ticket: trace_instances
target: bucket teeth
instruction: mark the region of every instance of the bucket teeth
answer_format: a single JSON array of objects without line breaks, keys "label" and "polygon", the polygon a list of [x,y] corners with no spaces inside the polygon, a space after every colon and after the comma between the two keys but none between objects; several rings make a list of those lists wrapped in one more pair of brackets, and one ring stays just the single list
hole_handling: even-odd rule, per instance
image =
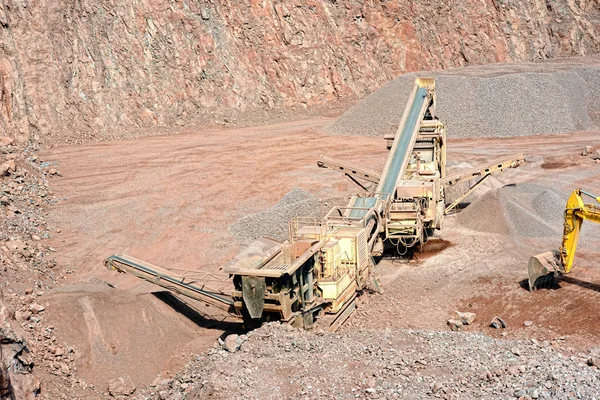
[{"label": "bucket teeth", "polygon": [[549,287],[554,285],[556,281],[555,279],[563,270],[560,259],[560,253],[557,249],[551,251],[539,254],[530,258],[528,264],[528,278],[529,290],[532,291],[538,288],[545,287]]}]

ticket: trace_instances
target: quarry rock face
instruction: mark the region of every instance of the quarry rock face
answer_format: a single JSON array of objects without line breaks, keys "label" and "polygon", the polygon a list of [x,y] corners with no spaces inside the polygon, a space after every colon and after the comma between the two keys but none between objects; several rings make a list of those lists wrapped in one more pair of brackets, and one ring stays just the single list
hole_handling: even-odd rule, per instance
[{"label": "quarry rock face", "polygon": [[253,109],[298,108],[317,106],[336,99],[364,96],[402,72],[484,63],[529,60],[597,53],[600,41],[598,34],[599,1],[533,0],[516,2],[495,0],[460,0],[447,4],[430,1],[364,2],[356,0],[342,2],[300,1],[167,1],[131,0],[98,2],[86,0],[76,2],[41,0],[33,3],[3,0],[0,5],[0,136],[9,136],[19,143],[51,141],[63,130],[75,132],[105,131],[122,127],[178,126],[193,121],[213,120],[216,110],[248,111]]},{"label": "quarry rock face", "polygon": [[40,381],[38,377],[32,373],[33,362],[31,359],[30,350],[24,337],[24,334],[13,318],[13,313],[5,303],[2,291],[0,291],[0,398],[5,399],[32,399],[36,397],[40,390]]}]

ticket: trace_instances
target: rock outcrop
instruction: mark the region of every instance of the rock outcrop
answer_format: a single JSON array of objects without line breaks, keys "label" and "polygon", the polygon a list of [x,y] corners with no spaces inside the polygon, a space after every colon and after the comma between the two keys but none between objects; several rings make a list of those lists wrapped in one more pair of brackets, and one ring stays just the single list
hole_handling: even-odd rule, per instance
[{"label": "rock outcrop", "polygon": [[15,320],[13,314],[5,303],[0,290],[0,399],[21,399],[25,400],[35,398],[40,390],[40,380],[32,373],[33,359],[28,348],[22,332]]},{"label": "rock outcrop", "polygon": [[[600,8],[599,0],[495,0],[419,1],[296,1],[256,0],[241,2],[229,0],[91,1],[42,0],[34,2],[3,0],[0,4],[0,130],[20,143],[74,141],[78,132],[106,132],[123,127],[177,126],[193,121],[213,120],[226,114],[264,110],[313,107],[341,98],[362,97],[402,72],[483,63],[541,59],[562,56],[598,53],[600,40],[598,35]],[[69,139],[64,132],[76,132]]]}]

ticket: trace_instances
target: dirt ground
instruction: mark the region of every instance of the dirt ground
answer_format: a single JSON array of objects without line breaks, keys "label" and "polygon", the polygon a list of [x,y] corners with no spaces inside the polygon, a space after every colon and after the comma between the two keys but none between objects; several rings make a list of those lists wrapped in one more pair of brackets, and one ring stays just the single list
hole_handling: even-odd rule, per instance
[{"label": "dirt ground", "polygon": [[[58,265],[67,265],[62,286],[45,295],[47,317],[60,341],[73,345],[78,351],[77,372],[87,382],[105,389],[107,380],[129,374],[136,385],[148,385],[158,376],[170,376],[196,355],[213,346],[218,336],[241,330],[235,319],[218,310],[168,296],[150,284],[103,269],[102,260],[113,253],[125,253],[163,267],[215,272],[240,249],[227,228],[243,215],[267,209],[293,188],[300,187],[323,199],[349,195],[355,190],[340,174],[315,166],[319,155],[324,154],[378,170],[382,168],[387,152],[383,138],[325,135],[321,130],[331,119],[321,118],[250,128],[197,128],[183,134],[50,149],[39,156],[45,161],[53,162],[62,175],[52,179],[52,189],[60,201],[50,209],[50,225],[57,231],[47,242],[56,249]],[[448,317],[454,309],[476,312],[476,323],[467,329],[514,338],[548,338],[569,335],[574,346],[586,346],[600,338],[600,329],[595,321],[599,297],[600,271],[596,263],[600,255],[592,246],[582,247],[572,274],[561,282],[560,289],[528,293],[519,283],[525,279],[528,256],[559,246],[560,237],[541,240],[522,240],[499,234],[485,234],[466,229],[450,215],[441,234],[443,242],[433,238],[416,260],[386,258],[376,267],[386,293],[382,294],[364,293],[358,308],[341,330],[388,327],[445,330]],[[518,169],[505,172],[497,178],[502,185],[536,181],[567,193],[578,185],[600,194],[600,165],[578,155],[585,144],[600,148],[600,135],[596,132],[508,139],[449,140],[448,159],[453,163],[475,164],[520,151],[533,161]],[[509,328],[500,332],[487,327],[494,316],[505,318]],[[527,319],[535,323],[530,328],[522,325]]]}]

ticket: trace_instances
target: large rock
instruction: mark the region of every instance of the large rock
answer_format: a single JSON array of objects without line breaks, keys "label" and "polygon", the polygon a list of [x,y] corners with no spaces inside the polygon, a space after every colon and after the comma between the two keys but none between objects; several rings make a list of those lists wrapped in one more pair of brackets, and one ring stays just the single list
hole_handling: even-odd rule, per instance
[{"label": "large rock", "polygon": [[108,387],[109,393],[113,396],[129,396],[134,392],[136,388],[129,376],[125,376],[119,378],[108,381]]},{"label": "large rock", "polygon": [[238,351],[242,343],[242,340],[239,335],[235,334],[229,334],[225,339],[222,344],[222,345],[227,351],[232,352],[232,353]]},{"label": "large rock", "polygon": [[455,319],[449,319],[448,321],[447,319],[447,324],[451,329],[452,331],[456,331],[460,330],[462,326],[463,326],[462,321]]},{"label": "large rock", "polygon": [[16,165],[14,160],[8,160],[0,165],[0,176],[5,176],[10,174],[16,171]]},{"label": "large rock", "polygon": [[454,311],[453,316],[452,314],[451,319],[459,320],[461,321],[463,325],[470,325],[475,320],[476,316],[476,314],[471,312],[464,312]]},{"label": "large rock", "polygon": [[3,396],[10,398],[28,400],[36,398],[40,391],[40,381],[38,377],[32,373],[33,362],[25,339],[21,330],[13,317],[13,313],[3,301],[2,293],[0,291],[0,398],[4,398]]},{"label": "large rock", "polygon": [[36,303],[32,303],[29,307],[29,310],[34,314],[38,314],[44,311],[45,309],[46,308],[42,305]]}]

